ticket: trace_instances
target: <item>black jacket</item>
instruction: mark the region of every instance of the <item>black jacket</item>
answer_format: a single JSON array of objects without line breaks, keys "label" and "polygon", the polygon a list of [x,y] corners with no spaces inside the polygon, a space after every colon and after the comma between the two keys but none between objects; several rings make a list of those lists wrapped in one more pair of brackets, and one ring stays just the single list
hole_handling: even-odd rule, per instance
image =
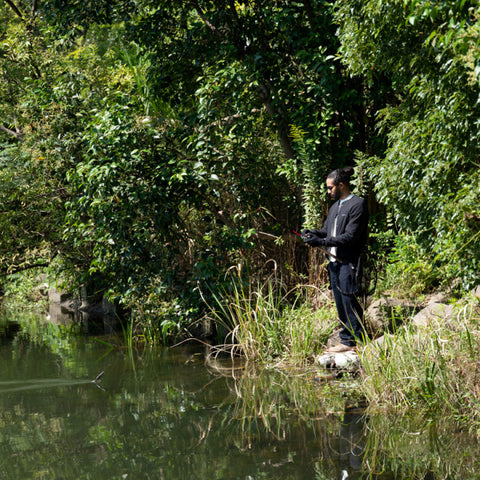
[{"label": "black jacket", "polygon": [[[326,220],[321,230],[311,230],[319,237],[325,239],[325,248],[337,247],[336,256],[344,263],[356,263],[366,244],[368,233],[368,213],[366,203],[362,198],[355,195],[348,200],[343,202],[340,208],[340,201],[335,202],[330,209]],[[334,221],[337,216],[337,225],[335,237],[333,235]]]}]

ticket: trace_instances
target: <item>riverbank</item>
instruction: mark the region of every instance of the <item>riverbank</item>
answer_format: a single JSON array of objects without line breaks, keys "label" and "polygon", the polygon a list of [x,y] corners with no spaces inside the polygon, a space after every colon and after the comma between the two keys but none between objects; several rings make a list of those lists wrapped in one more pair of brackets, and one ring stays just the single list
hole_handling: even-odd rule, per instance
[{"label": "riverbank", "polygon": [[[459,299],[447,294],[431,294],[415,301],[390,298],[378,299],[367,312],[367,320],[373,339],[358,349],[360,362],[352,368],[350,363],[344,371],[347,376],[355,375],[358,394],[365,397],[370,410],[377,412],[394,412],[404,415],[422,415],[427,419],[439,416],[473,433],[480,431],[480,291],[473,291]],[[274,296],[269,286],[259,289],[238,292],[224,303],[230,307],[221,311],[222,315],[230,319],[232,344],[250,360],[279,367],[295,364],[310,364],[320,357],[337,324],[334,304],[327,291],[316,291],[316,302],[314,306],[307,302],[283,304],[282,299]],[[310,298],[304,292],[300,298]],[[323,366],[319,364],[318,369],[323,371]],[[295,344],[303,347],[294,349]]]},{"label": "riverbank", "polygon": [[[359,397],[364,397],[373,412],[395,412],[404,415],[423,413],[426,417],[439,415],[472,432],[480,432],[480,360],[480,303],[477,291],[461,299],[430,297],[430,303],[424,298],[414,309],[411,302],[382,301],[384,317],[382,331],[378,331],[379,315],[375,318],[377,334],[383,333],[382,341],[373,340],[359,350],[360,366],[353,372],[345,371],[347,377],[354,375],[356,391]],[[309,286],[280,296],[269,282],[259,288],[245,287],[232,292],[228,301],[219,298],[215,309],[212,305],[209,321],[226,332],[225,341],[213,349],[214,354],[226,353],[243,358],[247,362],[285,371],[302,369],[313,377],[324,369],[315,363],[337,326],[335,308],[327,290],[315,289],[314,297]],[[10,284],[4,302],[5,307],[43,310],[47,316],[49,307],[47,283],[43,277],[31,275]],[[124,331],[125,343],[137,349],[145,345],[145,337],[133,327]],[[368,319],[373,322],[371,308]]]}]

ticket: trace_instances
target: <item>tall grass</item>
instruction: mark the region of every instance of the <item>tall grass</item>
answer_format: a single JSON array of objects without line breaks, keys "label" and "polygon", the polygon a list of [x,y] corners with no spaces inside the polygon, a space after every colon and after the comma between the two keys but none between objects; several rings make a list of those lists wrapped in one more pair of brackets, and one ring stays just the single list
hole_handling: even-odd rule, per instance
[{"label": "tall grass", "polygon": [[363,388],[372,408],[385,409],[395,408],[396,412],[422,411],[426,419],[436,416],[448,417],[457,423],[470,429],[480,430],[480,314],[477,301],[456,305],[456,318],[449,320],[433,318],[427,326],[415,328],[407,327],[398,329],[395,335],[385,335],[383,345],[379,346],[372,343],[365,348],[362,357],[365,371]]},{"label": "tall grass", "polygon": [[223,329],[226,334],[223,347],[233,354],[241,354],[248,360],[256,360],[266,363],[292,363],[299,365],[308,363],[326,342],[336,325],[336,315],[330,301],[315,311],[308,305],[306,292],[310,287],[299,287],[286,292],[281,281],[274,273],[262,283],[258,282],[254,285],[244,280],[240,267],[229,271],[235,277],[230,290],[214,295],[216,301],[215,305],[210,305],[210,317],[216,324],[218,329]]}]

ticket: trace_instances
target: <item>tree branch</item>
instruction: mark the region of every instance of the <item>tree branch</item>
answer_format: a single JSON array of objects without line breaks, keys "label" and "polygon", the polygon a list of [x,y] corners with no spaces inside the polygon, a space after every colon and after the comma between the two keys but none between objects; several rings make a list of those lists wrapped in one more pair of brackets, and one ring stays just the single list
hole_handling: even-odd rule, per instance
[{"label": "tree branch", "polygon": [[[222,118],[214,121],[204,126],[203,128],[218,127],[228,124],[233,123],[234,120],[244,117],[247,113],[237,113],[239,114],[235,114],[228,116]],[[253,108],[255,109],[251,109],[249,113],[257,113],[261,111],[261,109],[257,109]]]},{"label": "tree branch", "polygon": [[4,131],[3,132],[15,137],[17,140],[21,140],[22,138],[22,133],[19,131],[15,131],[1,125],[0,126],[0,131]]},{"label": "tree branch", "polygon": [[279,140],[286,158],[295,158],[295,152],[290,141],[286,127],[288,124],[285,119],[273,106],[269,86],[265,83],[260,83],[257,90],[259,97],[263,104],[267,112],[272,118],[277,128],[277,132],[279,137]]},{"label": "tree branch", "polygon": [[216,35],[220,37],[224,37],[223,36],[219,30],[212,24],[209,21],[206,17],[204,13],[199,5],[197,0],[194,0],[189,3],[194,7],[200,17],[207,27]]},{"label": "tree branch", "polygon": [[30,265],[18,266],[4,270],[0,271],[0,277],[3,277],[14,274],[24,271],[36,268],[44,267],[48,267],[50,264],[50,262],[46,262],[44,263],[32,264]]},{"label": "tree branch", "polygon": [[5,0],[5,3],[7,3],[18,17],[23,21],[25,21],[23,15],[19,9],[12,0]]}]

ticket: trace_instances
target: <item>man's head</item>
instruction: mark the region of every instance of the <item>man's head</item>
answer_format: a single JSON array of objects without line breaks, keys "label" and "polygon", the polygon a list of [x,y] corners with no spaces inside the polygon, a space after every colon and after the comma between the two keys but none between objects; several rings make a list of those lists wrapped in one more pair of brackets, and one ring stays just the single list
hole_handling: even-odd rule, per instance
[{"label": "man's head", "polygon": [[350,179],[353,173],[353,167],[346,167],[348,168],[334,170],[327,176],[326,183],[328,193],[333,200],[343,199],[350,195]]}]

